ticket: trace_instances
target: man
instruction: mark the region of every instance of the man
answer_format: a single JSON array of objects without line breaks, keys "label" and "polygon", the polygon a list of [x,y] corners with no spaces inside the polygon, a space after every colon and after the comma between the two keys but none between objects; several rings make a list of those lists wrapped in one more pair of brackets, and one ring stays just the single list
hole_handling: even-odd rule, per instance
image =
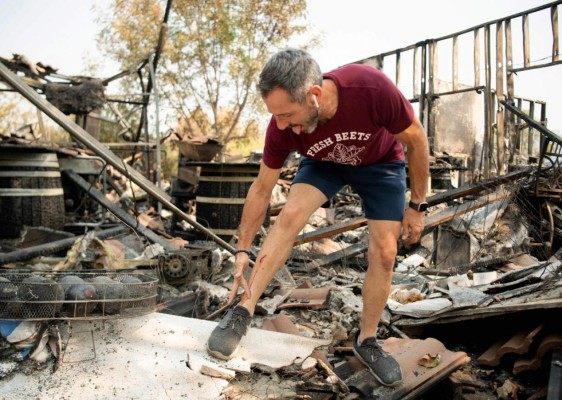
[{"label": "man", "polygon": [[[312,213],[331,198],[345,185],[349,185],[361,196],[369,229],[368,266],[362,290],[363,308],[361,326],[353,341],[354,352],[382,384],[392,386],[401,382],[402,374],[399,364],[378,345],[376,339],[377,328],[391,288],[391,278],[401,232],[405,244],[418,242],[423,228],[426,186],[428,175],[428,148],[426,135],[410,104],[391,81],[380,71],[365,65],[348,65],[323,75],[315,60],[303,50],[287,49],[272,56],[261,72],[258,87],[272,118],[267,129],[263,158],[258,176],[250,188],[244,207],[235,257],[234,281],[229,300],[234,300],[240,286],[244,289],[240,302],[227,313],[212,333],[207,344],[208,352],[219,359],[232,358],[249,326],[258,300],[275,274],[284,264],[291,252],[295,238],[307,222]],[[286,157],[294,148],[303,156],[285,205],[264,240],[248,282],[243,278],[249,262],[251,244],[264,219],[271,195]],[[405,157],[402,145],[406,146],[410,179],[411,201],[405,210]]]}]

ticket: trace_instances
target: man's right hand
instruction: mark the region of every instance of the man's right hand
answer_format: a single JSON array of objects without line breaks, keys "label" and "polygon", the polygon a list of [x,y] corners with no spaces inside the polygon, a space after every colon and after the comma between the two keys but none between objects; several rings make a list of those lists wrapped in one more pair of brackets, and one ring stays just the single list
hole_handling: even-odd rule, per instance
[{"label": "man's right hand", "polygon": [[234,271],[233,273],[234,281],[232,286],[228,303],[232,303],[238,293],[238,289],[242,286],[243,292],[243,300],[251,297],[251,292],[248,283],[245,278],[245,274],[248,268],[249,264],[249,255],[245,253],[239,253],[235,255]]}]

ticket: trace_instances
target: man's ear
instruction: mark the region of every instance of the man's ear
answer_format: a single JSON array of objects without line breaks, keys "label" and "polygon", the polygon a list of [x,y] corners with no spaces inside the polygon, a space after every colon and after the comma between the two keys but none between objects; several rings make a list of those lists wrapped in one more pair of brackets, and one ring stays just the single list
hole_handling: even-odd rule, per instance
[{"label": "man's ear", "polygon": [[314,103],[317,108],[319,107],[318,103],[321,98],[322,94],[322,87],[318,85],[313,85],[310,90],[309,92],[310,92],[312,99]]}]

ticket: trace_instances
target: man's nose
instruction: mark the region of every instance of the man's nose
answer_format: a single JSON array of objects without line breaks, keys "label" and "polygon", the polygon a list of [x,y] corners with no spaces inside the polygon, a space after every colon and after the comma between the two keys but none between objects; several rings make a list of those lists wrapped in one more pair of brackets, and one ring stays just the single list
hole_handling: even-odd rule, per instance
[{"label": "man's nose", "polygon": [[289,122],[285,120],[281,119],[283,118],[276,117],[276,122],[279,130],[284,130],[289,126]]}]

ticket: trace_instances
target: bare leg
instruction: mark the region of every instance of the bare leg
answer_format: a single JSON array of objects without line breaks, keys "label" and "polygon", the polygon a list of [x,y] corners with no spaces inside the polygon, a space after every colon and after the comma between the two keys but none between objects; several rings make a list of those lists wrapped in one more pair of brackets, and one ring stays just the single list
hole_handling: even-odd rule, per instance
[{"label": "bare leg", "polygon": [[386,304],[390,291],[392,279],[392,273],[397,251],[397,245],[401,224],[399,221],[384,221],[368,220],[369,238],[368,260],[369,264],[365,277],[362,290],[363,300],[363,310],[361,327],[361,331],[359,337],[359,343],[366,338],[376,336],[377,329],[382,312]]},{"label": "bare leg", "polygon": [[258,300],[277,271],[283,266],[291,252],[296,235],[302,230],[312,213],[328,200],[321,191],[310,185],[302,183],[292,185],[287,201],[267,235],[259,252],[249,280],[249,285],[252,297],[248,299],[246,292],[239,303],[249,310],[250,314],[253,315]]}]

